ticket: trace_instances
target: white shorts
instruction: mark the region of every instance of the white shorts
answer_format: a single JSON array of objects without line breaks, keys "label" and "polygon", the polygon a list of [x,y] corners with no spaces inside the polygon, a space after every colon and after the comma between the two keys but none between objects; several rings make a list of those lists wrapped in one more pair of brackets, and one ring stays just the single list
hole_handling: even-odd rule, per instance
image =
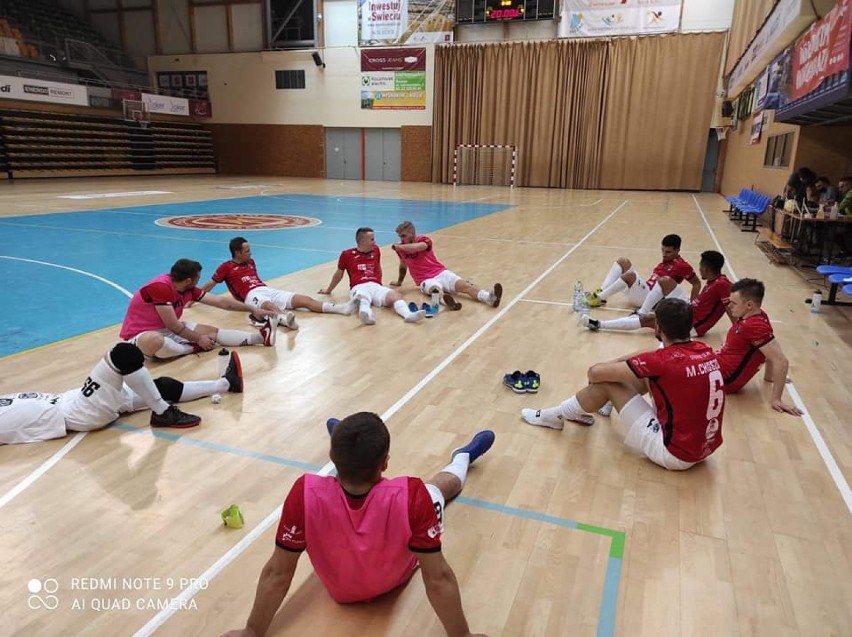
[{"label": "white shorts", "polygon": [[691,468],[695,463],[685,462],[671,454],[664,445],[662,429],[656,415],[656,410],[643,396],[637,395],[627,402],[621,410],[619,415],[627,430],[624,442],[626,446],[641,453],[656,464],[670,470],[683,470]]},{"label": "white shorts", "polygon": [[[138,346],[138,341],[143,335],[151,333],[158,333],[164,336],[163,337],[181,345],[193,345],[192,342],[165,328],[155,330],[149,330],[142,332],[126,341]],[[189,329],[194,331],[197,326],[197,323],[188,321],[183,321],[184,325]]]},{"label": "white shorts", "polygon": [[431,497],[442,533],[444,529],[444,519],[445,499],[439,488],[433,484],[425,483],[426,488]]},{"label": "white shorts", "polygon": [[59,395],[34,392],[23,392],[15,394],[0,396],[0,444],[14,444],[35,442],[63,437],[67,434],[64,414],[58,403]]},{"label": "white shorts", "polygon": [[246,298],[245,303],[254,307],[260,308],[263,303],[269,301],[283,311],[293,309],[292,300],[295,294],[291,292],[277,289],[266,286],[261,286],[251,290]]},{"label": "white shorts", "polygon": [[444,270],[435,277],[423,280],[419,286],[422,293],[429,295],[431,290],[435,287],[439,287],[441,292],[451,293],[455,292],[456,284],[462,278],[453,272],[448,270]]},{"label": "white shorts", "polygon": [[360,298],[364,298],[370,301],[371,305],[379,307],[384,306],[387,295],[391,293],[391,289],[374,282],[368,282],[357,285],[350,290],[350,299],[357,300]]}]

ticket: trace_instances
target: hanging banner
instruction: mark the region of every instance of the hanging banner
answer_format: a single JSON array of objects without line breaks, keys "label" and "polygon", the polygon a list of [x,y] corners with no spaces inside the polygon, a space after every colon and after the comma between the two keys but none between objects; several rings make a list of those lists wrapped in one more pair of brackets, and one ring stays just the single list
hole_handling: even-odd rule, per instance
[{"label": "hanging banner", "polygon": [[88,106],[89,102],[86,87],[78,84],[69,84],[25,78],[14,76],[0,76],[0,98],[31,101],[70,104]]},{"label": "hanging banner", "polygon": [[452,42],[455,19],[455,0],[358,0],[359,45],[363,46],[412,44]]},{"label": "hanging banner", "polygon": [[361,51],[361,108],[365,110],[426,110],[426,48],[395,48],[393,49],[369,49]]},{"label": "hanging banner", "polygon": [[189,103],[188,99],[142,93],[141,99],[146,105],[150,113],[159,113],[185,116],[189,116]]},{"label": "hanging banner", "polygon": [[760,143],[763,125],[763,113],[760,111],[756,111],[753,116],[751,125],[750,140],[750,144],[754,145]]},{"label": "hanging banner", "polygon": [[825,78],[849,68],[850,36],[852,32],[852,0],[839,0],[834,8],[814,24],[796,43],[793,58],[793,83],[791,99],[796,100],[815,90]]},{"label": "hanging banner", "polygon": [[653,34],[677,31],[680,26],[682,0],[564,0],[558,32],[558,37],[605,37],[644,34]]}]

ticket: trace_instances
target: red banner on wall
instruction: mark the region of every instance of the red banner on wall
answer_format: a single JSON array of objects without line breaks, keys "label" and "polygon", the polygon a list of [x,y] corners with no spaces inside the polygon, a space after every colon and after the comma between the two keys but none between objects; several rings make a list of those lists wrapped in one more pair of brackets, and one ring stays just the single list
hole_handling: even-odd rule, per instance
[{"label": "red banner on wall", "polygon": [[426,48],[386,48],[384,49],[361,49],[361,72],[387,71],[426,71]]},{"label": "red banner on wall", "polygon": [[793,62],[793,84],[791,94],[791,100],[799,99],[814,90],[826,77],[843,71],[849,68],[850,36],[852,32],[852,0],[839,0],[834,8],[814,24],[796,43]]}]

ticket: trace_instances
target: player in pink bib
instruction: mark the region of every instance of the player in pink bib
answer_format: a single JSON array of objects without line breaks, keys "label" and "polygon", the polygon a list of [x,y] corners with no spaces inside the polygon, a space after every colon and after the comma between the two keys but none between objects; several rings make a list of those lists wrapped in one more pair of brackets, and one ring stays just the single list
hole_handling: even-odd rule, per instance
[{"label": "player in pink bib", "polygon": [[337,476],[305,475],[296,480],[284,503],[276,537],[276,548],[261,572],[253,607],[245,628],[228,632],[223,637],[263,637],[289,589],[300,555],[306,551],[319,578],[332,598],[339,603],[366,602],[407,583],[419,565],[429,600],[449,636],[467,637],[471,635],[462,607],[457,579],[441,551],[444,504],[461,492],[470,465],[491,448],[494,432],[481,430],[466,446],[453,450],[451,462],[426,483],[415,477],[384,478],[382,474],[388,467],[390,435],[381,418],[374,413],[360,412],[339,421],[331,419],[328,424],[331,435],[330,457],[335,464]]},{"label": "player in pink bib", "polygon": [[417,235],[412,221],[404,221],[395,228],[401,242],[392,245],[400,259],[398,280],[390,283],[392,287],[400,287],[408,271],[423,294],[430,296],[435,292],[442,294],[441,299],[448,309],[457,310],[462,307],[451,294],[460,293],[493,307],[497,307],[502,297],[503,291],[501,283],[496,283],[491,291],[481,289],[446,268],[436,257],[431,238],[425,235]]}]

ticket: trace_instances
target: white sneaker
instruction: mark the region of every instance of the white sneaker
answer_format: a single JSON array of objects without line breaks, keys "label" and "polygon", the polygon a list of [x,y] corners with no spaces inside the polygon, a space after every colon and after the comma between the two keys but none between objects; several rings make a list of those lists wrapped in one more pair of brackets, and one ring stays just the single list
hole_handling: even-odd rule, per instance
[{"label": "white sneaker", "polygon": [[542,416],[542,410],[526,409],[522,409],[521,414],[523,420],[532,425],[546,427],[558,430],[562,430],[564,425],[562,417],[558,416],[548,418]]},{"label": "white sneaker", "polygon": [[291,330],[298,330],[299,326],[297,322],[295,317],[295,313],[291,311],[288,311],[279,317],[279,324]]},{"label": "white sneaker", "polygon": [[613,409],[613,404],[609,401],[603,405],[598,411],[599,415],[606,417],[610,417]]},{"label": "white sneaker", "polygon": [[375,325],[375,318],[372,312],[368,310],[364,310],[359,312],[359,318],[362,324],[367,325]]},{"label": "white sneaker", "polygon": [[422,310],[418,310],[417,312],[413,312],[404,318],[404,321],[408,323],[417,323],[423,320],[426,316],[426,312]]},{"label": "white sneaker", "polygon": [[600,321],[596,319],[591,318],[588,314],[584,313],[577,314],[577,320],[580,325],[592,331],[598,331],[600,328]]}]

